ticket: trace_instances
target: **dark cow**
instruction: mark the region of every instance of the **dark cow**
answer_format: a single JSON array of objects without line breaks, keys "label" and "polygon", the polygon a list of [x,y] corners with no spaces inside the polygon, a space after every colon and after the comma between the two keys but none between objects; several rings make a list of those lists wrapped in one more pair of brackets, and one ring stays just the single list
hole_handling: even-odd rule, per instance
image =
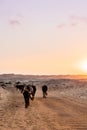
[{"label": "dark cow", "polygon": [[30,104],[30,99],[33,100],[34,100],[34,98],[36,91],[36,86],[32,85],[23,84],[17,83],[15,86],[17,89],[21,91],[22,94],[23,92],[23,95],[25,103],[25,108],[27,108]]},{"label": "dark cow", "polygon": [[48,87],[46,86],[48,85],[44,85],[42,86],[43,98],[46,98],[47,94]]},{"label": "dark cow", "polygon": [[34,100],[35,95],[36,91],[36,86],[34,85],[29,85],[31,84],[27,85],[27,86],[29,90],[30,92],[31,90],[31,96],[30,94],[31,100]]},{"label": "dark cow", "polygon": [[30,104],[30,99],[32,99],[31,94],[32,96],[32,87],[31,89],[29,85],[26,85],[23,90],[23,94],[25,103],[25,108],[27,108]]},{"label": "dark cow", "polygon": [[36,91],[36,86],[35,85],[31,85],[31,86],[33,89],[32,96],[34,97],[31,99],[34,99]]},{"label": "dark cow", "polygon": [[15,86],[19,91],[20,89],[21,93],[23,92],[25,85],[26,84],[15,84]]},{"label": "dark cow", "polygon": [[23,93],[25,104],[25,108],[26,108],[30,105],[29,98],[29,94],[27,90],[26,89]]}]

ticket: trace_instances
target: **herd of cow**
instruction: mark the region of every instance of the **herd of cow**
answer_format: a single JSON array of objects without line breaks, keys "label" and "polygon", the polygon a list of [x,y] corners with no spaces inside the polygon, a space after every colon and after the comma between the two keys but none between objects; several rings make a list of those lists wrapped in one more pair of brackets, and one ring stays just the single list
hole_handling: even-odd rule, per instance
[{"label": "herd of cow", "polygon": [[[36,94],[36,90],[37,90],[35,85],[33,85],[27,84],[29,85],[25,84],[20,84],[20,82],[17,82],[15,85],[16,89],[20,90],[20,91],[23,95],[25,103],[25,108],[29,108],[28,107],[30,104],[30,100],[34,100],[35,94]],[[46,98],[47,94],[47,89],[48,91],[47,85],[44,85],[42,86],[43,98]]]}]

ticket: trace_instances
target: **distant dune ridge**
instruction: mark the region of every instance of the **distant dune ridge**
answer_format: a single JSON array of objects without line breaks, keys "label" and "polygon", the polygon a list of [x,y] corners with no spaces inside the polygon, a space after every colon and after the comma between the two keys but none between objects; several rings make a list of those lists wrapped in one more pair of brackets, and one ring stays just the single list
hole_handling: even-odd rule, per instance
[{"label": "distant dune ridge", "polygon": [[5,79],[34,79],[32,80],[37,79],[62,79],[60,78],[65,79],[87,79],[87,75],[30,75],[16,74],[0,74],[0,80]]}]

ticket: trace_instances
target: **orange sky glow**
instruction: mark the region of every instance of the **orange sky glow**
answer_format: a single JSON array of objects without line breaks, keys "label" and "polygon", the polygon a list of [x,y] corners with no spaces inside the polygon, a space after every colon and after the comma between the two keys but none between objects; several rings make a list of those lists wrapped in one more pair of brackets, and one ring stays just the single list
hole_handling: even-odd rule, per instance
[{"label": "orange sky glow", "polygon": [[86,4],[87,6],[87,0],[76,0],[78,1],[72,0],[63,0],[59,1],[55,0],[43,0],[45,1],[37,0],[30,1],[24,0],[13,0],[6,1],[4,0],[0,2],[0,73],[6,73],[29,74],[53,75],[66,74],[87,74],[87,9]]}]

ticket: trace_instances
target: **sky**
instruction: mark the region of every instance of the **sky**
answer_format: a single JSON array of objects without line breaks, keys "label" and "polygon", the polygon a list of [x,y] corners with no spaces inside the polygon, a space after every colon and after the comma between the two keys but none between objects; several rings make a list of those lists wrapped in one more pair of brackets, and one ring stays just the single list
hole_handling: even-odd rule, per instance
[{"label": "sky", "polygon": [[48,75],[71,74],[87,74],[87,0],[0,0],[0,74],[7,73],[23,74],[44,75]]}]

